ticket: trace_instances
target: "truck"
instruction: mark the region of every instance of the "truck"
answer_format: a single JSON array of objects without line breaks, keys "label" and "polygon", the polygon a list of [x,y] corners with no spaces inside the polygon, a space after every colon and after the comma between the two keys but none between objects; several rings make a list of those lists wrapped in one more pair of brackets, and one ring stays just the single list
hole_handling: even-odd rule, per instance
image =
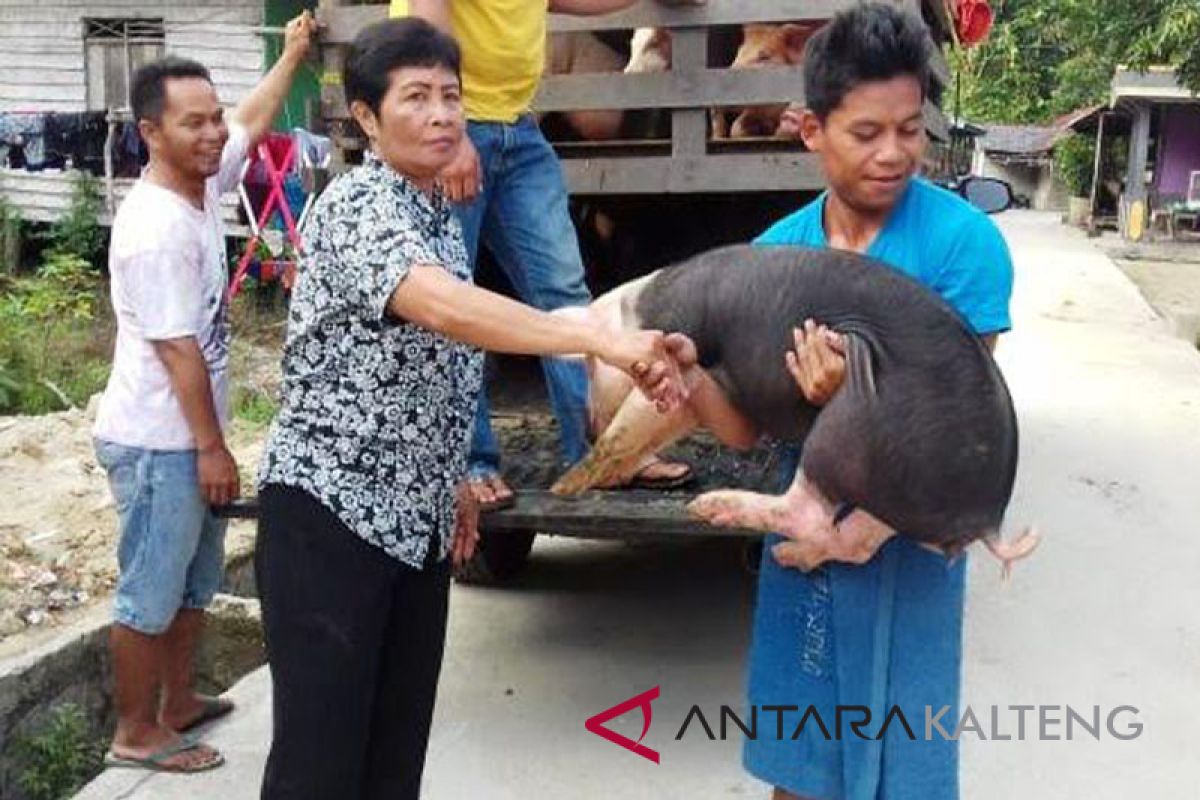
[{"label": "truck", "polygon": [[[667,28],[673,38],[670,70],[637,74],[617,72],[544,76],[532,108],[541,115],[590,110],[654,111],[669,119],[667,136],[599,141],[554,141],[568,186],[592,290],[597,292],[709,247],[747,239],[825,187],[817,158],[798,142],[771,138],[725,139],[710,135],[711,109],[804,101],[801,70],[794,65],[732,70],[728,53],[714,60],[713,48],[751,23],[823,22],[858,0],[709,0],[701,4],[643,0],[623,11],[596,17],[549,16],[550,35],[587,32],[618,46],[637,28]],[[669,452],[693,465],[696,480],[684,491],[617,490],[593,492],[582,498],[560,498],[547,491],[558,471],[553,425],[540,400],[540,379],[531,359],[503,358],[489,362],[488,384],[505,459],[504,476],[519,496],[515,507],[485,514],[480,522],[481,542],[474,559],[455,573],[458,581],[488,584],[504,583],[523,569],[537,534],[595,538],[687,537],[716,535],[716,531],[687,517],[684,507],[696,492],[720,485],[762,489],[774,483],[775,448],[765,445],[747,454],[733,454],[702,434]],[[336,147],[335,164],[355,164],[365,143],[346,109],[340,80],[346,47],[363,27],[387,17],[387,5],[320,0],[322,80],[321,118]],[[925,173],[942,178],[951,158],[949,125],[938,104],[952,77],[941,50],[954,34],[945,0],[896,0],[898,5],[924,18],[938,49],[933,60],[933,88],[924,111],[931,144]],[[482,263],[479,282],[503,289]]]}]

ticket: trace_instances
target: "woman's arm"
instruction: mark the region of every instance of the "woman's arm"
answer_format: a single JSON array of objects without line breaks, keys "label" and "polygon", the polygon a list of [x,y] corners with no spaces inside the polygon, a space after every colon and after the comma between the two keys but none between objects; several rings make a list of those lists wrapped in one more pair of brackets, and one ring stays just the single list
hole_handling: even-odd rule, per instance
[{"label": "woman's arm", "polygon": [[652,399],[672,405],[683,400],[683,386],[675,363],[667,354],[661,332],[641,331],[614,333],[602,331],[600,327],[571,317],[546,313],[455,278],[438,266],[417,265],[413,267],[391,295],[387,308],[390,314],[453,339],[494,352],[536,355],[589,354],[632,375]]}]

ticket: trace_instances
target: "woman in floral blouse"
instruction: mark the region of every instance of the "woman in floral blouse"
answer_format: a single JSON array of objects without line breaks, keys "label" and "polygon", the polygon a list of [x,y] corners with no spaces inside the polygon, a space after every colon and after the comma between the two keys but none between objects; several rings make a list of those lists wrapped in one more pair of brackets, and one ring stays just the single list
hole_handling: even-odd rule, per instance
[{"label": "woman in floral blouse", "polygon": [[260,475],[261,512],[256,567],[274,687],[273,741],[264,779],[263,798],[417,798],[443,648],[451,560],[471,556],[478,518],[463,488],[469,437],[480,387],[483,350],[541,355],[587,353],[632,373],[647,394],[667,405],[680,398],[660,333],[608,335],[585,323],[543,313],[472,285],[461,230],[435,187],[435,177],[456,152],[465,127],[460,100],[459,51],[453,40],[418,19],[387,21],[363,30],[348,52],[344,73],[345,100],[371,143],[363,164],[336,179],[320,197],[303,231],[304,255],[289,314],[280,412],[269,434]]}]

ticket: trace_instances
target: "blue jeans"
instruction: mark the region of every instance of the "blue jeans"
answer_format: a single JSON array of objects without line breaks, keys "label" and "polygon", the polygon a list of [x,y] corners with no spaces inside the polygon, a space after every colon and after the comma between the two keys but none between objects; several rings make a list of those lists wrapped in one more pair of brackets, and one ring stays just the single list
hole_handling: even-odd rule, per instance
[{"label": "blue jeans", "polygon": [[219,588],[223,574],[225,521],[215,518],[200,491],[195,450],[164,451],[125,446],[97,439],[94,443],[98,461],[106,470],[119,517],[118,576],[113,616],[118,623],[149,636],[164,633],[181,608],[198,609],[207,607]]},{"label": "blue jeans", "polygon": [[[480,157],[483,190],[473,202],[456,208],[473,270],[480,242],[487,246],[523,302],[546,311],[589,304],[591,298],[584,279],[584,268],[568,205],[568,196],[558,159],[531,115],[524,115],[516,123],[468,122],[468,133]],[[563,464],[575,464],[587,451],[587,377],[581,362],[545,357],[542,364],[549,390],[551,406],[559,425]],[[486,390],[480,395],[469,460],[472,474],[485,474],[499,469],[499,447],[491,427],[490,410]]]}]

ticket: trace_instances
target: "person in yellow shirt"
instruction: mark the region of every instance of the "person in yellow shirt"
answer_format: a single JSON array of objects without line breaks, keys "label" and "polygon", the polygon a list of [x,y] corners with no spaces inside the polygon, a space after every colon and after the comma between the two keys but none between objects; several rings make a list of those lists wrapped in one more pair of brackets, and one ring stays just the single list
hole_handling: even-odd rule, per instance
[{"label": "person in yellow shirt", "polygon": [[[462,50],[462,89],[469,131],[456,158],[442,173],[438,182],[445,196],[455,204],[473,270],[480,242],[488,248],[523,301],[545,311],[590,303],[577,237],[569,212],[567,191],[555,153],[542,135],[530,108],[543,70],[548,11],[580,15],[604,14],[630,6],[636,0],[548,0],[488,0],[391,0],[390,16],[418,15],[456,37]],[[586,373],[577,361],[542,359],[552,407],[560,427],[561,456],[565,466],[577,462],[587,451]],[[480,399],[469,459],[470,485],[483,511],[510,506],[515,495],[499,476],[500,449],[492,431],[486,390]],[[649,463],[635,480],[639,486],[667,488],[691,477],[686,464]]]}]

